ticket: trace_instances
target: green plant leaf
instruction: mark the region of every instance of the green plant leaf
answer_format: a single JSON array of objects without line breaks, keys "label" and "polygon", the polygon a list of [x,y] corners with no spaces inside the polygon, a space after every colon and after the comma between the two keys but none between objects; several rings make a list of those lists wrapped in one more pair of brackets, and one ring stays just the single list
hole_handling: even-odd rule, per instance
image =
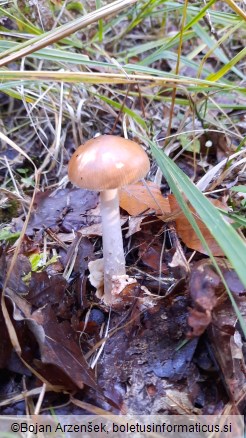
[{"label": "green plant leaf", "polygon": [[18,232],[14,233],[9,230],[11,230],[10,227],[6,226],[0,230],[0,241],[6,240],[6,241],[14,239],[16,240],[20,235],[20,232]]},{"label": "green plant leaf", "polygon": [[246,186],[242,185],[238,185],[240,186],[233,186],[230,190],[232,191],[246,193]]}]

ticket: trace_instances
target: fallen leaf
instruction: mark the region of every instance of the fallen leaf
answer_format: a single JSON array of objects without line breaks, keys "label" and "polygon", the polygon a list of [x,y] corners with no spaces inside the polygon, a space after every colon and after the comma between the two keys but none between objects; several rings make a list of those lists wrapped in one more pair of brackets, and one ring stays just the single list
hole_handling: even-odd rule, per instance
[{"label": "fallen leaf", "polygon": [[145,242],[142,242],[144,243],[140,245],[139,250],[139,256],[144,264],[149,267],[156,273],[160,272],[167,275],[168,274],[168,270],[166,265],[163,261],[159,261],[162,254],[162,246],[160,242],[151,245],[151,246]]},{"label": "fallen leaf", "polygon": [[143,217],[131,217],[130,215],[128,223],[128,230],[125,236],[128,238],[137,232],[138,232],[141,230],[141,226],[143,219]]},{"label": "fallen leaf", "polygon": [[192,328],[192,332],[188,333],[188,337],[198,337],[202,335],[210,324],[212,320],[211,312],[209,311],[202,312],[195,309],[190,308],[189,310],[188,323],[191,328]]},{"label": "fallen leaf", "polygon": [[[192,328],[192,332],[189,333],[189,336],[200,336],[207,328],[213,319],[216,320],[215,316],[218,307],[225,306],[229,299],[227,293],[220,277],[217,273],[212,263],[209,259],[204,259],[194,264],[191,269],[189,284],[190,298],[191,296],[193,308],[189,310],[188,324]],[[230,290],[237,299],[239,289],[241,293],[239,296],[243,295],[243,288],[235,272],[231,268],[228,262],[218,258],[217,263],[228,285],[234,278],[235,282],[235,288]]]},{"label": "fallen leaf", "polygon": [[[22,254],[18,254],[14,265],[11,270],[10,277],[8,282],[8,286],[17,293],[20,294],[24,293],[23,294],[27,293],[27,287],[23,280],[23,277],[27,275],[31,270],[31,264],[28,258]],[[7,270],[8,270],[11,264],[11,259],[9,259],[7,263]]]},{"label": "fallen leaf", "polygon": [[167,216],[170,212],[169,200],[163,196],[158,185],[157,185],[149,181],[144,183],[140,182],[133,184],[127,186],[119,190],[119,196],[120,204],[121,208],[125,210],[132,216],[136,216],[141,214],[149,210],[159,216]]},{"label": "fallen leaf", "polygon": [[[86,226],[77,230],[83,237],[102,236],[102,226],[101,221],[100,223],[96,223],[92,225]],[[58,233],[57,236],[62,242],[71,242],[73,241],[75,236],[73,231],[73,233]],[[127,217],[123,217],[121,216],[120,222],[121,226],[125,224],[128,218]]]},{"label": "fallen leaf", "polygon": [[[32,305],[19,295],[15,294],[8,288],[8,295],[14,304],[14,318],[15,324],[22,325],[24,329],[28,330],[30,339],[34,336],[35,340],[39,347],[41,358],[39,361],[38,371],[42,376],[42,363],[44,366],[44,373],[47,374],[46,365],[48,364],[54,366],[54,372],[52,369],[52,384],[57,383],[57,379],[60,385],[60,374],[66,375],[69,381],[79,388],[83,388],[85,384],[101,393],[101,391],[97,384],[92,371],[89,367],[85,359],[79,344],[79,339],[68,321],[59,322],[55,313],[51,307],[47,305],[32,312]],[[37,360],[34,349],[29,350],[28,362],[35,369],[35,361]],[[25,348],[25,343],[21,342],[23,351]],[[18,337],[22,334],[16,331]]]},{"label": "fallen leaf", "polygon": [[[93,244],[91,243],[87,237],[82,237],[80,241],[80,237],[79,232],[76,240],[76,237],[70,246],[70,247],[68,251],[67,256],[68,263],[74,255],[75,251],[77,251],[77,254],[74,265],[74,272],[84,275],[86,269],[88,269],[88,262],[94,258],[93,252],[94,248]],[[77,239],[78,241],[78,246],[76,250],[77,243]]]},{"label": "fallen leaf", "polygon": [[[206,250],[203,246],[200,240],[196,234],[190,223],[181,209],[178,203],[173,195],[169,195],[169,199],[172,212],[176,226],[177,232],[180,237],[187,247],[204,254],[207,254]],[[193,208],[194,207],[189,206],[189,208],[195,218],[198,226],[211,251],[214,256],[224,256],[224,253],[206,226],[201,220]],[[215,206],[220,208],[225,209],[225,205],[219,201],[209,199]]]},{"label": "fallen leaf", "polygon": [[[210,325],[207,332],[209,341],[213,354],[216,359],[222,374],[222,381],[224,381],[226,390],[230,395],[231,400],[239,407],[245,405],[246,389],[246,376],[245,372],[246,366],[244,356],[244,345],[242,337],[240,333],[237,329],[237,317],[229,299],[213,311],[213,319],[215,323]],[[246,319],[246,300],[241,298],[237,302],[242,318]]]},{"label": "fallen leaf", "polygon": [[212,311],[217,304],[223,294],[224,290],[221,280],[219,276],[215,271],[213,266],[209,260],[206,259],[194,264],[191,270],[190,279],[189,283],[190,295],[197,308],[203,311]]},{"label": "fallen leaf", "polygon": [[46,271],[41,272],[33,273],[29,285],[29,292],[25,297],[31,304],[37,308],[42,307],[48,304],[60,303],[64,300],[65,296],[65,292],[67,285],[66,281],[62,275],[57,275],[49,277]]},{"label": "fallen leaf", "polygon": [[87,211],[97,207],[98,201],[98,194],[92,191],[80,189],[70,189],[66,188],[55,192],[48,190],[37,193],[34,204],[35,210],[32,214],[29,222],[27,234],[29,235],[33,235],[35,230],[39,230],[45,228],[51,228],[66,232],[69,232],[73,230],[77,231],[82,226],[88,225]]},{"label": "fallen leaf", "polygon": [[184,250],[178,237],[176,229],[173,223],[168,224],[170,239],[172,243],[172,247],[170,251],[169,250],[170,254],[174,253],[171,260],[168,264],[169,267],[172,268],[175,278],[186,278],[188,273],[190,272],[190,267],[188,262],[184,253]]},{"label": "fallen leaf", "polygon": [[[0,307],[0,324],[1,332],[0,353],[0,369],[5,368],[7,368],[8,363],[13,349],[12,344],[10,340],[9,334],[6,326],[4,317],[1,306]],[[8,311],[10,311],[10,307],[8,302],[6,302],[7,308],[8,306]],[[1,294],[0,297],[1,299]]]},{"label": "fallen leaf", "polygon": [[244,285],[243,285],[236,272],[229,267],[223,274],[226,282],[231,291],[238,296],[245,296],[246,294],[246,289]]},{"label": "fallen leaf", "polygon": [[[70,325],[67,321],[58,322],[55,314],[51,308],[44,308],[36,310],[32,315],[32,325],[29,319],[29,326],[38,341],[40,349],[42,363],[54,365],[62,370],[75,384],[78,388],[83,388],[85,384],[97,390],[99,389],[94,377],[92,370],[89,367],[79,346],[78,340]],[[41,332],[41,336],[36,333]]]}]

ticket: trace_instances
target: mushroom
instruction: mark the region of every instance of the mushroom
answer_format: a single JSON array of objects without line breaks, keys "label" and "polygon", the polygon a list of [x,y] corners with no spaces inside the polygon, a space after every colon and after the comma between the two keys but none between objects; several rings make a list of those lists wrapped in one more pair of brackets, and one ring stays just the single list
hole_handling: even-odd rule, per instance
[{"label": "mushroom", "polygon": [[124,276],[126,273],[122,234],[121,230],[119,204],[118,189],[122,187],[135,182],[145,177],[150,167],[149,159],[147,155],[140,145],[130,140],[110,135],[102,135],[88,141],[83,145],[79,146],[70,159],[68,166],[68,176],[70,181],[75,185],[81,188],[92,190],[100,191],[100,205],[102,221],[103,254],[104,264],[104,296],[105,302],[110,303],[112,299],[112,282],[113,276]]}]

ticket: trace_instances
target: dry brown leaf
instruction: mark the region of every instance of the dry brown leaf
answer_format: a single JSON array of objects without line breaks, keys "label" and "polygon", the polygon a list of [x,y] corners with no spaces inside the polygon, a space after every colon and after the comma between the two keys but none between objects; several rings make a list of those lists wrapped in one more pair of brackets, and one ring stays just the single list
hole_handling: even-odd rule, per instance
[{"label": "dry brown leaf", "polygon": [[[200,252],[204,254],[207,254],[206,250],[199,239],[191,225],[185,215],[182,211],[176,199],[173,195],[169,195],[169,200],[172,213],[175,217],[176,229],[179,236],[186,245],[188,247],[192,249]],[[211,234],[206,226],[199,217],[195,211],[193,207],[189,206],[190,211],[192,212],[194,216],[202,234],[208,245],[211,251],[214,256],[224,256],[224,253],[214,238]],[[210,200],[215,206],[225,210],[225,205],[221,202],[217,200],[211,199]]]},{"label": "dry brown leaf", "polygon": [[[212,320],[216,321],[216,326],[218,329],[218,322],[217,313],[220,313],[224,309],[228,308],[227,304],[229,300],[224,284],[216,271],[210,259],[206,258],[192,265],[189,282],[189,290],[192,306],[189,310],[188,324],[192,328],[192,332],[188,333],[189,337],[199,336],[205,331]],[[236,300],[238,305],[245,302],[243,295],[245,290],[236,273],[232,268],[228,261],[220,258],[216,260],[226,282],[230,288],[233,295]],[[238,317],[234,314],[235,321],[232,324],[229,324],[225,316],[223,323],[223,328],[224,334],[234,334],[235,322]],[[231,312],[233,308],[230,303]],[[224,312],[223,315],[227,316]]]},{"label": "dry brown leaf", "polygon": [[144,212],[149,210],[154,211],[155,214],[159,216],[167,216],[171,212],[168,198],[164,198],[160,190],[159,186],[152,182],[149,181],[144,183],[140,182],[124,187],[119,192],[120,206],[125,210],[132,216],[136,216]]},{"label": "dry brown leaf", "polygon": [[[77,387],[82,389],[85,384],[97,390],[101,391],[96,382],[92,371],[88,365],[81,350],[77,335],[67,321],[59,321],[53,309],[48,304],[38,309],[33,312],[32,306],[27,300],[16,294],[7,288],[8,295],[14,305],[13,319],[19,323],[19,328],[18,339],[22,331],[20,328],[22,323],[28,326],[28,330],[32,332],[39,346],[41,359],[39,367],[40,375],[43,375],[43,366],[48,364],[56,367],[51,371],[52,379],[60,378],[59,372],[64,373],[70,381],[74,383]],[[30,366],[32,367],[36,357],[32,358],[32,354],[30,351]],[[10,339],[13,333],[9,333]],[[67,382],[63,382],[66,386]],[[54,372],[57,368],[57,373]]]},{"label": "dry brown leaf", "polygon": [[134,234],[140,231],[141,229],[141,225],[144,218],[142,217],[129,217],[128,226],[128,230],[125,236],[128,238]]},{"label": "dry brown leaf", "polygon": [[[245,405],[246,391],[246,376],[245,372],[246,366],[243,352],[244,352],[243,340],[240,333],[237,329],[237,317],[229,299],[213,311],[213,319],[214,323],[209,326],[207,333],[209,343],[213,355],[220,368],[222,375],[222,379],[225,383],[226,390],[234,404],[239,407]],[[237,302],[242,318],[246,318],[246,308],[245,299],[237,300]]]},{"label": "dry brown leaf", "polygon": [[161,253],[161,243],[158,243],[150,245],[146,242],[144,242],[140,245],[139,250],[139,256],[144,264],[144,265],[149,267],[150,268],[155,272],[160,272],[164,274],[168,275],[168,270],[165,262],[160,261]]}]

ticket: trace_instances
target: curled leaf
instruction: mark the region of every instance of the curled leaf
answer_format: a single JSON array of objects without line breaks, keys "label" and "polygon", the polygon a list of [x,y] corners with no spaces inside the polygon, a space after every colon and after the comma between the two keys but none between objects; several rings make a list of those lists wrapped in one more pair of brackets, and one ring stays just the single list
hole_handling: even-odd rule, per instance
[{"label": "curled leaf", "polygon": [[[171,209],[176,225],[176,229],[179,236],[186,245],[187,247],[200,252],[204,254],[207,254],[206,250],[203,246],[201,242],[190,223],[181,209],[174,196],[170,194],[169,199]],[[191,205],[190,210],[193,214],[200,229],[211,251],[214,256],[223,256],[224,252],[218,244],[204,223],[199,217]],[[217,200],[210,200],[214,205],[220,208],[225,209],[224,203]]]},{"label": "curled leaf", "polygon": [[165,217],[170,213],[170,209],[169,200],[163,196],[160,190],[159,186],[152,182],[149,181],[144,183],[140,182],[126,186],[119,191],[120,206],[125,210],[132,216],[136,216],[148,211],[154,212],[156,215]]}]

